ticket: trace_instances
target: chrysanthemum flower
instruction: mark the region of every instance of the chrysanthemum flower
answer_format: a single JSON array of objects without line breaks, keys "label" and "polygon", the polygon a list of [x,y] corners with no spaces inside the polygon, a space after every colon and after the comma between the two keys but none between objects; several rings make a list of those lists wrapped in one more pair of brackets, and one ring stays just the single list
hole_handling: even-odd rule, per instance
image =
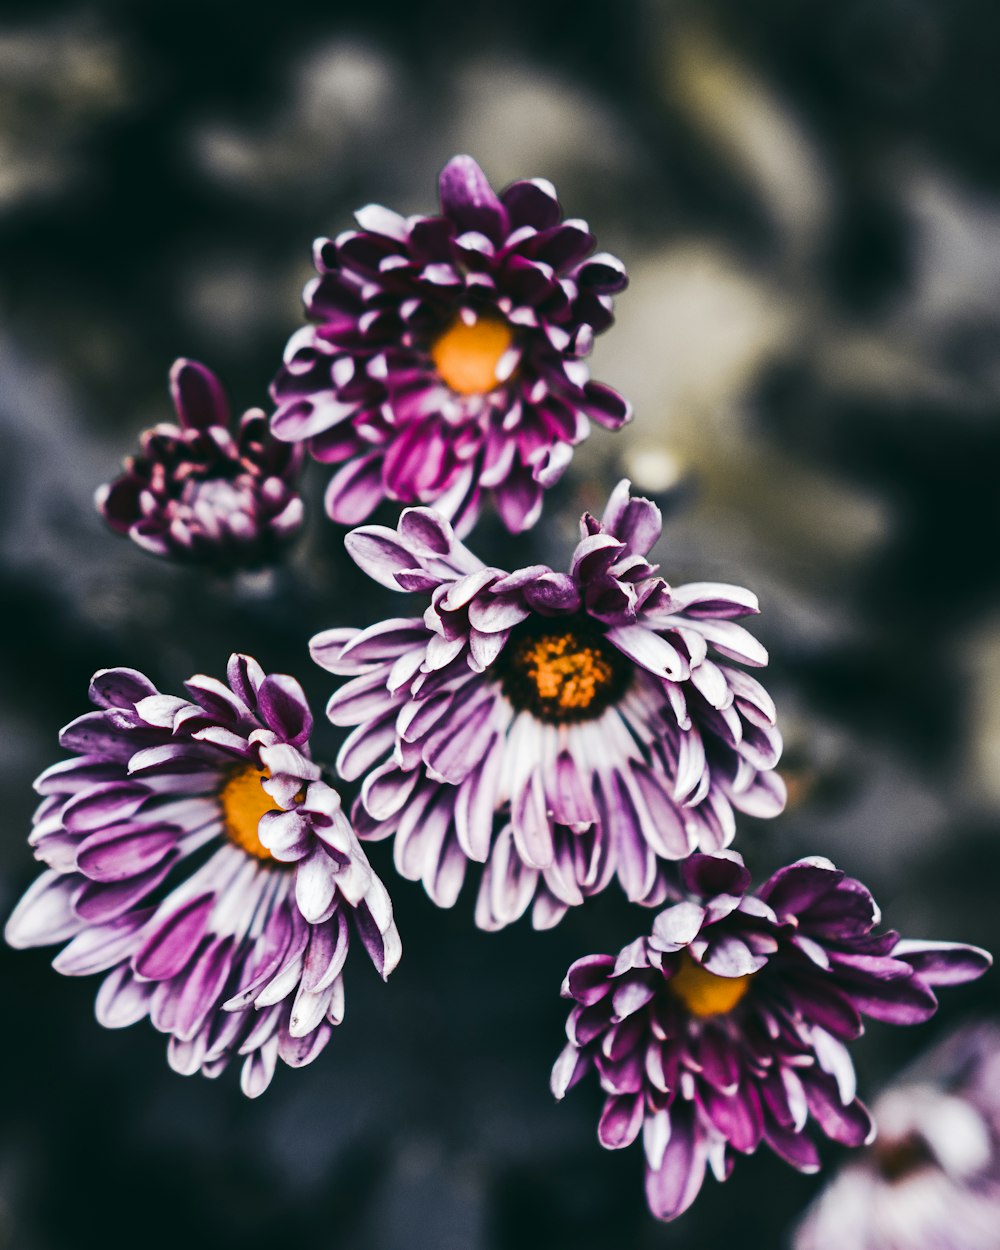
[{"label": "chrysanthemum flower", "polygon": [[303,458],[301,448],[290,447],[272,437],[262,409],[246,411],[233,431],[228,403],[217,377],[203,365],[179,358],[170,371],[170,388],[180,425],[160,424],[142,435],[139,455],[125,458],[123,476],[97,490],[96,505],[110,526],[153,555],[222,568],[255,567],[272,559],[281,545],[296,534],[304,520],[304,505],[296,489]]},{"label": "chrysanthemum flower", "polygon": [[994,1025],[963,1029],[938,1048],[906,1080],[882,1094],[873,1109],[879,1128],[878,1139],[860,1160],[845,1167],[813,1205],[794,1236],[794,1250],[928,1250],[997,1250],[1000,1245],[1000,1032]]},{"label": "chrysanthemum flower", "polygon": [[704,582],[671,588],[646,559],[662,528],[658,508],[619,484],[601,522],[586,514],[568,574],[537,565],[510,573],[485,566],[459,541],[439,513],[422,508],[404,511],[397,530],[366,526],[347,535],[347,549],[362,569],[383,585],[430,596],[424,616],[384,621],[365,630],[337,629],[313,639],[313,657],[329,671],[352,678],[332,697],[327,711],[334,724],[355,727],[337,761],[342,777],[365,777],[355,821],[360,837],[395,836],[395,859],[402,876],[421,880],[439,906],[454,904],[469,860],[486,863],[475,916],[481,928],[497,928],[519,917],[533,900],[535,926],[546,927],[617,876],[629,899],[654,906],[664,901],[667,886],[661,862],[721,847],[734,836],[733,808],[764,817],[781,811],[785,789],[773,770],[781,747],[770,696],[739,664],[766,664],[765,650],[733,618],[757,611],[755,596],[739,587]]},{"label": "chrysanthemum flower", "polygon": [[170,1035],[167,1058],[178,1072],[216,1076],[237,1053],[242,1060],[243,1092],[255,1097],[268,1086],[279,1058],[293,1067],[309,1063],[320,1053],[344,1013],[343,969],[353,929],[385,978],[399,959],[400,945],[387,892],[373,873],[333,790],[308,755],[312,717],[298,683],[286,675],[266,675],[252,658],[235,654],[228,665],[228,684],[202,675],[186,683],[190,699],[161,694],[141,673],[124,668],[100,671],[89,691],[96,708],[62,730],[61,745],[77,755],[44,771],[35,785],[43,797],[29,842],[48,868],[27,892],[7,924],[6,939],[17,948],[69,941],[53,964],[68,976],[107,972],[97,996],[97,1018],[108,1027],[124,1026],[149,1016],[157,1029]]},{"label": "chrysanthemum flower", "polygon": [[563,219],[554,188],[543,179],[515,182],[497,197],[477,164],[466,155],[449,161],[440,176],[441,216],[407,218],[373,204],[355,214],[359,228],[315,243],[317,277],[303,293],[307,314],[314,323],[293,335],[272,391],[277,405],[271,428],[280,439],[306,441],[317,461],[344,464],[329,484],[325,504],[332,519],[357,525],[384,497],[407,504],[434,503],[465,533],[476,517],[482,492],[491,490],[504,523],[513,532],[530,528],[539,517],[543,490],[558,479],[593,420],[615,430],[631,416],[628,404],[611,388],[590,380],[585,361],[595,337],[612,323],[612,296],[628,282],[621,262],[607,254],[591,255],[595,241],[584,221]]},{"label": "chrysanthemum flower", "polygon": [[928,1020],[938,1005],[931,987],[974,980],[991,964],[988,953],[965,945],[901,940],[896,932],[874,933],[880,914],[868,890],[821,858],[805,859],[777,871],[754,896],[740,856],[724,851],[715,856],[693,855],[680,869],[689,896],[657,915],[649,937],[637,939],[617,954],[585,956],[571,966],[561,992],[576,1002],[567,1024],[568,1043],[553,1069],[552,1089],[558,1099],[593,1067],[606,1096],[597,1134],[609,1150],[628,1146],[642,1131],[646,1162],[646,1196],[653,1215],[668,1220],[680,1215],[698,1195],[708,1165],[720,1181],[732,1170],[732,1151],[749,1155],[763,1143],[801,1171],[819,1167],[817,1148],[806,1130],[811,1121],[834,1141],[853,1147],[871,1140],[875,1130],[868,1112],[855,1095],[855,1074],[845,1043],[862,1033],[862,1015],[900,1025]]}]

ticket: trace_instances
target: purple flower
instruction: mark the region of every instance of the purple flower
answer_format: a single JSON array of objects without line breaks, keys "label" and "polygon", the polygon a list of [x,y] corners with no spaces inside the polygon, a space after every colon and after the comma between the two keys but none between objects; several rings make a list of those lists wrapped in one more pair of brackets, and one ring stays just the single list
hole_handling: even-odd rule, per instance
[{"label": "purple flower", "polygon": [[92,680],[90,696],[96,708],[62,730],[61,745],[77,754],[42,773],[35,786],[43,796],[29,841],[48,868],[28,891],[7,923],[6,940],[17,948],[68,942],[54,960],[55,969],[69,975],[107,973],[97,996],[97,1017],[107,1027],[123,1027],[148,1015],[156,1028],[170,1035],[167,1058],[176,1071],[217,1076],[235,1055],[243,1056],[241,1087],[252,1098],[267,1088],[278,1060],[300,1067],[317,1057],[344,1014],[343,968],[353,928],[383,978],[393,970],[401,951],[388,894],[372,870],[333,790],[309,757],[310,713],[299,684],[286,675],[266,675],[252,658],[235,654],[229,662],[228,684],[200,675],[186,683],[189,699],[159,693],[144,675],[129,669],[102,670]]},{"label": "purple flower", "polygon": [[884,1093],[873,1108],[880,1129],[876,1142],[859,1161],[844,1167],[811,1208],[795,1235],[794,1250],[835,1250],[848,1245],[854,1250],[996,1250],[1000,1245],[1000,1030],[987,1025],[961,1030],[933,1052],[903,1082]]},{"label": "purple flower", "polygon": [[281,545],[296,534],[304,521],[304,505],[296,489],[302,463],[302,449],[288,447],[271,436],[264,413],[259,408],[247,411],[233,432],[227,400],[216,375],[199,363],[179,358],[170,371],[170,388],[180,425],[160,424],[142,435],[140,455],[124,459],[124,475],[97,490],[96,505],[110,526],[153,555],[223,568],[254,567],[272,559]]},{"label": "purple flower", "polygon": [[311,649],[318,664],[350,679],[330,700],[327,713],[336,725],[355,726],[337,761],[344,779],[365,778],[354,820],[360,837],[395,836],[395,861],[400,874],[422,882],[438,906],[454,904],[470,860],[485,864],[476,911],[477,925],[491,930],[517,919],[534,899],[533,924],[545,928],[617,876],[629,899],[652,906],[662,903],[669,889],[662,862],[725,846],[735,833],[734,808],[763,817],[781,811],[785,789],[773,770],[781,749],[772,700],[738,664],[766,664],[765,650],[733,618],[757,611],[755,595],[738,587],[703,582],[671,588],[645,557],[661,533],[660,512],[620,483],[601,522],[586,514],[568,574],[537,565],[511,573],[485,566],[457,540],[441,515],[423,508],[404,511],[397,530],[366,526],[347,535],[347,549],[363,570],[386,587],[422,593],[431,600],[422,617],[386,620],[365,630],[337,629],[316,636]]},{"label": "purple flower", "polygon": [[491,491],[504,524],[514,533],[532,527],[540,514],[543,490],[557,481],[593,420],[613,430],[630,420],[630,407],[613,389],[590,380],[586,362],[593,339],[612,324],[612,296],[628,282],[621,262],[607,254],[591,255],[595,240],[582,220],[563,220],[554,188],[543,179],[515,182],[497,197],[474,159],[457,155],[440,175],[441,216],[407,218],[372,204],[356,213],[359,229],[316,242],[315,261],[319,275],[304,290],[306,312],[314,322],[292,336],[272,392],[277,405],[271,426],[277,437],[293,442],[307,441],[316,460],[342,465],[325,495],[328,514],[343,525],[358,524],[384,497],[407,504],[434,503],[463,533],[472,527],[483,491]]},{"label": "purple flower", "polygon": [[862,1015],[900,1025],[928,1020],[938,1005],[932,987],[974,980],[992,963],[987,953],[971,946],[901,940],[896,932],[874,933],[880,914],[868,890],[822,858],[804,859],[777,871],[756,894],[748,893],[750,877],[736,853],[692,856],[680,869],[688,895],[656,916],[650,937],[636,939],[616,955],[585,956],[570,967],[561,993],[575,1002],[567,1023],[569,1042],[553,1068],[552,1090],[559,1099],[593,1066],[606,1096],[597,1135],[607,1149],[627,1147],[642,1132],[646,1163],[646,1195],[652,1214],[667,1221],[684,1212],[698,1194],[708,1165],[720,1181],[730,1175],[733,1151],[750,1155],[763,1143],[802,1172],[819,1168],[818,1150],[806,1130],[811,1120],[830,1139],[852,1147],[871,1141],[875,1130],[867,1109],[855,1096],[855,1074],[845,1043],[862,1034]]}]

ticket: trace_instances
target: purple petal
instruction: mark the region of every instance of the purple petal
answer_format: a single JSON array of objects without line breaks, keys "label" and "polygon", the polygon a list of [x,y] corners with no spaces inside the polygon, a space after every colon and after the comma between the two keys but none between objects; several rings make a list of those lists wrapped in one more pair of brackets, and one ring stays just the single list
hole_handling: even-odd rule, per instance
[{"label": "purple petal", "polygon": [[591,1064],[572,1043],[568,1043],[561,1053],[553,1068],[550,1080],[550,1087],[555,1098],[561,1100],[564,1096],[585,1074]]},{"label": "purple petal", "polygon": [[692,1115],[676,1107],[671,1117],[671,1131],[659,1170],[647,1169],[645,1183],[646,1197],[653,1215],[662,1220],[671,1220],[682,1214],[694,1201],[704,1180],[707,1152],[700,1128],[693,1122]]},{"label": "purple petal", "polygon": [[330,480],[324,495],[324,507],[327,514],[333,521],[346,526],[356,526],[366,519],[385,496],[382,472],[383,453],[379,451],[351,459]]},{"label": "purple petal", "polygon": [[903,960],[911,966],[918,977],[929,985],[945,985],[962,984],[976,979],[984,974],[992,965],[992,956],[987,952],[977,947],[956,943],[901,940],[893,947],[892,958]]},{"label": "purple petal", "polygon": [[29,888],[8,920],[5,929],[5,939],[10,946],[19,949],[56,943],[75,936],[84,926],[85,922],[76,915],[73,908],[74,897],[79,893],[80,879],[73,876],[65,876],[54,871],[45,871]]},{"label": "purple petal", "polygon": [[598,1125],[598,1137],[601,1145],[608,1149],[621,1149],[631,1144],[637,1137],[642,1125],[643,1113],[643,1099],[641,1094],[607,1098]]},{"label": "purple petal", "polygon": [[757,596],[752,592],[740,586],[718,583],[699,582],[686,584],[672,588],[670,593],[671,611],[693,618],[725,618],[757,613],[759,609]]},{"label": "purple petal", "polygon": [[382,526],[368,526],[354,530],[345,537],[345,549],[358,566],[371,578],[387,588],[398,591],[400,587],[396,579],[397,573],[417,567],[420,562],[410,549],[402,544],[396,532]]},{"label": "purple petal", "polygon": [[457,546],[460,552],[466,550],[457,544],[451,525],[439,512],[429,508],[409,508],[402,513],[399,523],[399,533],[402,540],[427,549],[437,555],[448,557]]},{"label": "purple petal", "polygon": [[343,908],[336,911],[328,923],[310,927],[309,943],[302,978],[302,986],[310,992],[318,992],[328,987],[340,973],[345,963],[349,947],[349,925]]},{"label": "purple petal", "polygon": [[136,945],[138,931],[152,913],[151,907],[120,918],[106,925],[93,926],[78,934],[53,960],[53,968],[64,975],[88,975],[108,969],[128,958]]},{"label": "purple petal", "polygon": [[258,662],[250,656],[234,652],[227,663],[227,680],[230,687],[240,700],[249,707],[255,706],[257,693],[264,680],[265,674]]},{"label": "purple petal", "polygon": [[556,225],[560,221],[561,210],[554,186],[546,179],[537,178],[513,182],[500,194],[514,227],[529,226],[537,230],[546,230]]},{"label": "purple petal", "polygon": [[95,674],[90,683],[89,696],[92,702],[100,708],[115,707],[132,707],[141,699],[157,693],[156,688],[141,672],[127,668],[113,668],[101,670]]},{"label": "purple petal", "polygon": [[511,629],[515,625],[526,619],[530,614],[519,591],[504,595],[485,595],[473,600],[469,607],[469,621],[474,628],[483,633],[494,633]]},{"label": "purple petal", "polygon": [[95,833],[81,842],[76,861],[78,869],[92,880],[106,882],[122,881],[156,866],[177,843],[177,832],[173,830],[136,824],[115,827]]},{"label": "purple petal", "polygon": [[512,533],[520,533],[532,528],[541,514],[543,499],[543,489],[529,474],[516,471],[494,489],[494,493],[497,509],[506,528]]},{"label": "purple petal", "polygon": [[106,977],[98,992],[95,1003],[95,1013],[100,1024],[107,1028],[121,1028],[136,1023],[148,1014],[152,996],[156,987],[154,983],[138,982],[128,966],[121,966]]},{"label": "purple petal", "polygon": [[212,426],[227,426],[230,418],[229,406],[224,392],[217,378],[206,366],[191,360],[180,358],[174,362],[170,372],[170,389],[174,405],[182,426],[193,429],[207,429]]},{"label": "purple petal", "polygon": [[87,882],[78,897],[75,905],[78,914],[92,923],[104,923],[122,915],[148,896],[167,876],[178,857],[176,851],[167,853],[155,866],[136,875],[117,882]]},{"label": "purple petal", "polygon": [[96,785],[73,798],[65,807],[63,813],[63,822],[67,830],[73,833],[84,833],[99,829],[130,817],[139,809],[149,796],[149,791],[145,785],[123,781],[117,781]]},{"label": "purple petal", "polygon": [[674,905],[657,915],[653,922],[651,943],[657,950],[674,951],[686,946],[698,936],[705,917],[704,909],[692,901],[684,901]]},{"label": "purple petal", "polygon": [[439,179],[439,191],[442,211],[444,215],[454,221],[461,231],[481,231],[495,243],[499,243],[507,232],[508,224],[506,211],[476,161],[466,154],[452,157],[442,170]]},{"label": "purple petal", "polygon": [[215,903],[215,895],[203,894],[153,920],[150,931],[133,960],[134,972],[147,979],[160,981],[168,979],[182,971],[197,948],[207,928],[208,920]]},{"label": "purple petal", "polygon": [[208,944],[186,976],[177,1003],[173,1034],[181,1040],[190,1040],[195,1034],[207,1015],[215,1006],[232,967],[234,938],[230,936]]},{"label": "purple petal", "polygon": [[580,595],[570,575],[546,571],[527,585],[523,591],[524,599],[531,607],[544,614],[570,612],[576,611],[580,605]]},{"label": "purple petal", "polygon": [[617,486],[610,496],[602,521],[604,529],[626,545],[629,551],[645,556],[658,540],[662,529],[662,516],[655,504],[644,498],[630,496],[630,482],[625,478]]},{"label": "purple petal", "polygon": [[797,915],[807,910],[817,901],[829,895],[845,877],[829,860],[815,857],[798,861],[777,871],[757,891],[758,896],[769,904],[780,918]]},{"label": "purple petal", "polygon": [[636,624],[614,626],[607,631],[606,637],[619,651],[639,665],[656,676],[673,681],[684,679],[688,674],[688,665],[681,653],[663,637],[645,626]]},{"label": "purple petal", "polygon": [[810,1112],[828,1138],[846,1146],[855,1147],[869,1143],[875,1135],[875,1127],[866,1107],[857,1099],[846,1105],[841,1103],[835,1082],[825,1075],[813,1071],[802,1077]]},{"label": "purple petal", "polygon": [[741,856],[734,852],[724,852],[714,855],[694,854],[682,866],[682,879],[687,889],[706,898],[721,894],[743,896],[750,886],[751,878],[743,863]]},{"label": "purple petal", "polygon": [[248,1098],[255,1098],[264,1093],[272,1080],[277,1062],[279,1039],[275,1034],[259,1049],[254,1051],[247,1057],[241,1070],[241,1089]]},{"label": "purple petal", "polygon": [[820,1158],[815,1144],[803,1133],[771,1123],[765,1128],[764,1139],[774,1152],[801,1173],[817,1173],[820,1169]]},{"label": "purple petal", "polygon": [[701,1098],[706,1111],[717,1129],[737,1151],[746,1154],[752,1153],[759,1144],[763,1128],[763,1116],[758,1096],[752,1084],[745,1082],[732,1096],[722,1095],[710,1086],[702,1087]]},{"label": "purple petal", "polygon": [[305,919],[312,924],[320,923],[329,918],[336,894],[337,889],[335,864],[322,848],[318,847],[313,854],[299,861],[295,879],[295,894],[297,906]]},{"label": "purple petal", "polygon": [[586,1007],[603,999],[613,987],[609,977],[615,961],[611,955],[595,954],[578,959],[569,969],[564,980],[561,992],[563,997],[571,997]]},{"label": "purple petal", "polygon": [[300,746],[307,741],[312,728],[312,717],[302,687],[294,678],[281,674],[273,674],[266,677],[258,692],[258,701],[261,714],[267,725],[293,746]]}]

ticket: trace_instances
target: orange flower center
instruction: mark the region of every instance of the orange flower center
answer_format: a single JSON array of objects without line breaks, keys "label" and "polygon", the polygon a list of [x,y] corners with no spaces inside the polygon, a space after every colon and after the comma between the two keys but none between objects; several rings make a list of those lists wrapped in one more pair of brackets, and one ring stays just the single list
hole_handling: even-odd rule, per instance
[{"label": "orange flower center", "polygon": [[582,613],[558,623],[551,619],[532,617],[516,628],[496,667],[504,693],[518,711],[529,711],[540,720],[555,723],[593,719],[601,715],[609,705],[623,694],[631,678],[631,670],[624,658]]},{"label": "orange flower center", "polygon": [[567,712],[589,708],[602,689],[609,685],[613,676],[611,664],[594,646],[581,645],[572,634],[543,636],[522,645],[517,658],[535,689],[538,699],[555,710]]},{"label": "orange flower center", "polygon": [[220,796],[226,832],[230,840],[250,855],[265,861],[273,861],[273,857],[260,840],[258,830],[260,819],[268,812],[281,810],[270,795],[262,787],[262,781],[271,778],[269,769],[260,770],[255,766],[251,765],[239,768],[231,774],[220,792]]},{"label": "orange flower center", "polygon": [[460,317],[436,339],[431,348],[431,357],[441,379],[455,392],[462,395],[484,394],[494,389],[498,384],[497,369],[501,359],[513,341],[511,329],[505,321],[492,316],[480,316],[470,324]]},{"label": "orange flower center", "polygon": [[741,1001],[747,992],[753,974],[736,977],[722,977],[705,969],[684,952],[677,970],[667,983],[670,992],[682,1001],[692,1015],[704,1018],[727,1014]]}]

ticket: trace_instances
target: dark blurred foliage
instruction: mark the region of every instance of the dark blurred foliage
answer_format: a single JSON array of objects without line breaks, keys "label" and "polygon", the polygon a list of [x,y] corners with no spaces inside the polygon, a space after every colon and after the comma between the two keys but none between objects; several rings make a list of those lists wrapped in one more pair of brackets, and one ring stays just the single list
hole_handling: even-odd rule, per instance
[{"label": "dark blurred foliage", "polygon": [[[537,534],[513,541],[487,521],[472,545],[496,563],[566,560],[581,506],[598,507],[619,470],[660,500],[671,519],[660,553],[667,577],[734,580],[760,592],[794,803],[777,822],[743,828],[739,844],[758,877],[797,854],[824,853],[872,884],[892,924],[912,934],[998,944],[1000,689],[1000,424],[1000,146],[999,9],[988,0],[733,0],[372,4],[6,3],[0,23],[0,581],[7,625],[0,688],[7,812],[0,870],[4,913],[35,873],[26,845],[33,776],[57,755],[56,729],[83,709],[90,672],[112,663],[138,666],[168,690],[196,670],[218,674],[234,648],[302,679],[318,713],[332,686],[305,651],[313,631],[400,610],[344,561],[340,533],[322,518],[316,475],[310,531],[284,570],[218,582],[153,561],[101,528],[90,499],[146,425],[169,418],[165,375],[177,354],[207,361],[243,408],[261,402],[299,310],[313,236],[347,227],[351,209],[375,199],[411,212],[432,207],[436,171],[453,151],[472,151],[496,182],[543,174],[634,273],[594,369],[636,401],[636,423],[618,437],[597,433],[551,500]],[[650,921],[613,895],[572,913],[553,933],[474,931],[470,889],[448,915],[394,875],[387,846],[372,855],[393,890],[406,955],[387,987],[361,966],[349,973],[347,1022],[313,1069],[283,1073],[259,1103],[243,1101],[231,1073],[215,1083],[174,1076],[150,1027],[107,1033],[92,1020],[93,985],[56,977],[44,952],[1,952],[4,992],[0,1247],[27,1250],[303,1245],[351,1250],[525,1250],[530,1246],[777,1247],[817,1184],[768,1157],[741,1160],[724,1190],[710,1182],[692,1213],[667,1230],[645,1215],[639,1148],[611,1155],[596,1145],[597,1090],[585,1086],[555,1106],[546,1079],[562,1040],[561,973],[581,952],[617,949]],[[933,1026],[903,1034],[875,1024],[857,1050],[868,1092],[958,1017],[997,1010],[995,977],[951,995]],[[329,758],[338,740],[327,726],[317,740]]]}]

